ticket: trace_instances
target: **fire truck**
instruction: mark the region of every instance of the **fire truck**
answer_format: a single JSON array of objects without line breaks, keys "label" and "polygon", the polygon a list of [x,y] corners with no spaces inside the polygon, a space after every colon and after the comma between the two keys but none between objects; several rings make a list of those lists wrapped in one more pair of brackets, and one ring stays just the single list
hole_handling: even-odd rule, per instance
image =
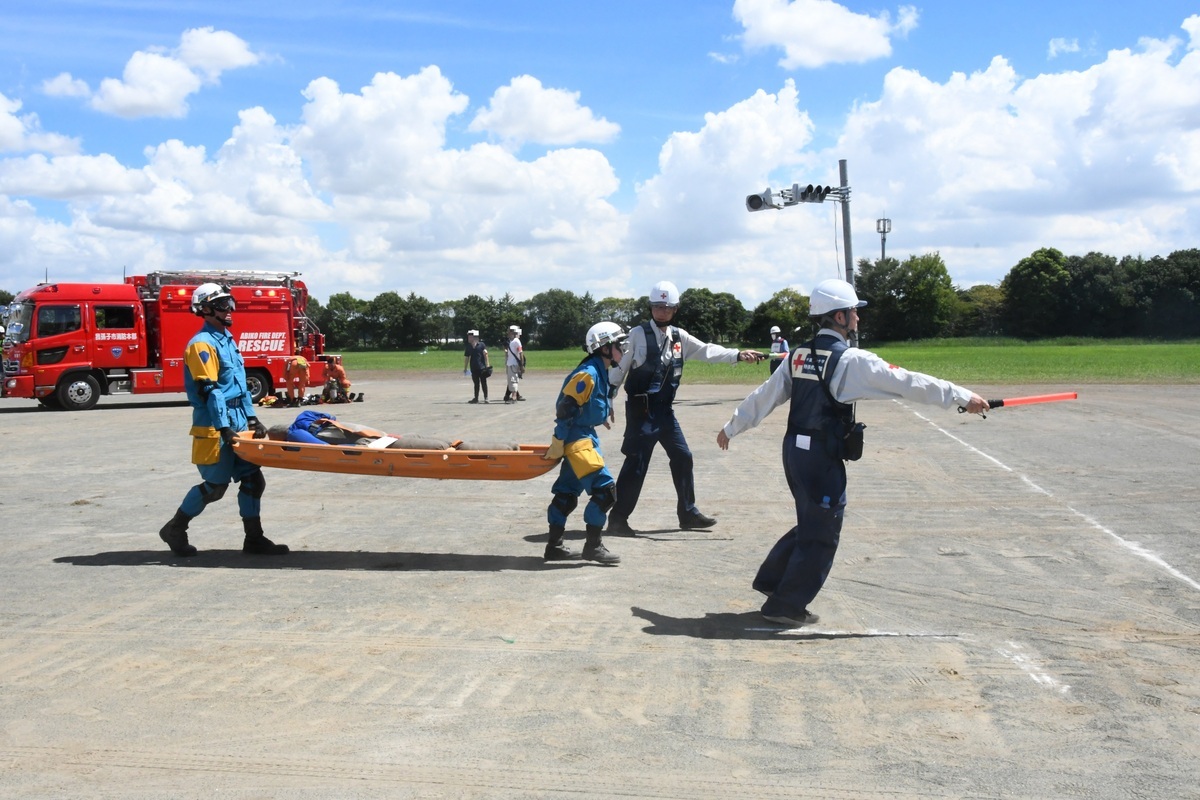
[{"label": "fire truck", "polygon": [[203,324],[190,308],[195,286],[211,282],[229,287],[237,306],[232,331],[245,361],[248,385],[255,403],[285,384],[284,371],[288,359],[300,354],[310,363],[310,383],[319,387],[324,382],[326,365],[341,362],[341,357],[324,353],[324,337],[306,314],[309,292],[297,275],[252,271],[163,271],[125,278],[123,283],[44,283],[20,293],[11,301],[3,321],[3,376],[0,397],[34,399],[47,408],[69,410],[93,409],[101,395],[175,393],[184,391],[184,352],[187,343]]}]

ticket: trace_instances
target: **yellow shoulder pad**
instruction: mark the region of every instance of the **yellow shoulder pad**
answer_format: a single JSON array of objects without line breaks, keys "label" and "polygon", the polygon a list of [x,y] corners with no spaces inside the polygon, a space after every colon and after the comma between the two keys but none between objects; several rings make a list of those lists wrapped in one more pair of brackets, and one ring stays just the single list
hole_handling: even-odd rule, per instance
[{"label": "yellow shoulder pad", "polygon": [[207,380],[216,383],[219,376],[219,362],[218,355],[215,349],[210,343],[203,341],[197,341],[189,345],[185,354],[185,360],[188,370],[195,381]]},{"label": "yellow shoulder pad", "polygon": [[591,374],[586,371],[581,371],[572,377],[572,378],[562,390],[563,395],[572,398],[581,406],[585,405],[589,400],[594,388],[594,380]]}]

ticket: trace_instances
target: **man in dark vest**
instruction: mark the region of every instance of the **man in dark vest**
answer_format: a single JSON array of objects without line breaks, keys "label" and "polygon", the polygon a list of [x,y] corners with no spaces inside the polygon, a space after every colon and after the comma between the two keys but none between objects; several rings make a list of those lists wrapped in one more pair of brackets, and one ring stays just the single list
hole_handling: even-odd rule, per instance
[{"label": "man in dark vest", "polygon": [[822,587],[830,571],[839,542],[846,500],[846,470],[843,462],[861,457],[861,425],[858,429],[857,448],[848,445],[844,434],[855,429],[853,402],[858,400],[898,398],[950,408],[958,406],[972,413],[984,413],[990,406],[980,395],[946,381],[891,365],[871,352],[847,345],[847,337],[858,330],[858,308],[866,305],[848,282],[834,279],[821,282],[810,295],[810,314],[818,330],[815,337],[792,350],[787,362],[740,404],[717,436],[718,447],[727,451],[731,438],[759,424],[776,407],[791,400],[783,450],[783,463],[787,481],[795,500],[797,524],[776,543],[757,573],[752,587],[768,597],[760,612],[766,620],[791,627],[815,623],[819,617],[806,608]]},{"label": "man in dark vest", "polygon": [[628,520],[637,504],[655,445],[661,444],[668,456],[670,469],[677,496],[677,516],[680,528],[687,530],[711,527],[717,520],[702,513],[696,506],[692,455],[673,410],[673,404],[686,360],[699,360],[711,363],[757,362],[766,356],[756,350],[739,350],[703,342],[671,324],[680,304],[680,292],[672,282],[662,281],[654,285],[649,296],[652,319],[631,329],[628,339],[628,356],[620,363],[613,366],[609,375],[613,393],[623,382],[627,393],[624,435],[622,449],[625,459],[616,482],[617,503],[609,514],[608,533],[620,535],[635,535]]}]

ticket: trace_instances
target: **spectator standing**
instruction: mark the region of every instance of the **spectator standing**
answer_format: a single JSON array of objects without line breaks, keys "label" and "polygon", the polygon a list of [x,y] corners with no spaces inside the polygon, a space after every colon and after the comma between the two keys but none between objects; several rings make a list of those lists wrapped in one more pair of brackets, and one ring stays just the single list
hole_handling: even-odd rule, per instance
[{"label": "spectator standing", "polygon": [[506,346],[506,375],[507,381],[504,402],[509,403],[527,399],[519,393],[519,381],[523,377],[525,368],[525,360],[521,339],[522,329],[515,325],[511,325],[508,330],[508,342]]},{"label": "spectator standing", "polygon": [[488,352],[485,344],[480,338],[478,330],[468,330],[464,357],[464,374],[468,374],[472,377],[474,388],[474,397],[469,403],[476,404],[480,402],[479,395],[482,388],[483,400],[484,405],[488,403],[488,392],[487,379],[492,373]]}]

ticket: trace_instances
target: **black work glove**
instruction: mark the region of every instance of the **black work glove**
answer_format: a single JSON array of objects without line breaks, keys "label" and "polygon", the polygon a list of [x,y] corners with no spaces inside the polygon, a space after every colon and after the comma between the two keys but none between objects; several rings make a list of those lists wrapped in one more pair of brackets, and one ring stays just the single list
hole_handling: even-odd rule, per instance
[{"label": "black work glove", "polygon": [[257,417],[249,417],[247,421],[248,423],[248,429],[253,432],[253,438],[258,439],[268,438],[268,429],[259,421]]},{"label": "black work glove", "polygon": [[233,429],[227,426],[219,429],[220,436],[223,444],[231,446],[235,436]]}]

